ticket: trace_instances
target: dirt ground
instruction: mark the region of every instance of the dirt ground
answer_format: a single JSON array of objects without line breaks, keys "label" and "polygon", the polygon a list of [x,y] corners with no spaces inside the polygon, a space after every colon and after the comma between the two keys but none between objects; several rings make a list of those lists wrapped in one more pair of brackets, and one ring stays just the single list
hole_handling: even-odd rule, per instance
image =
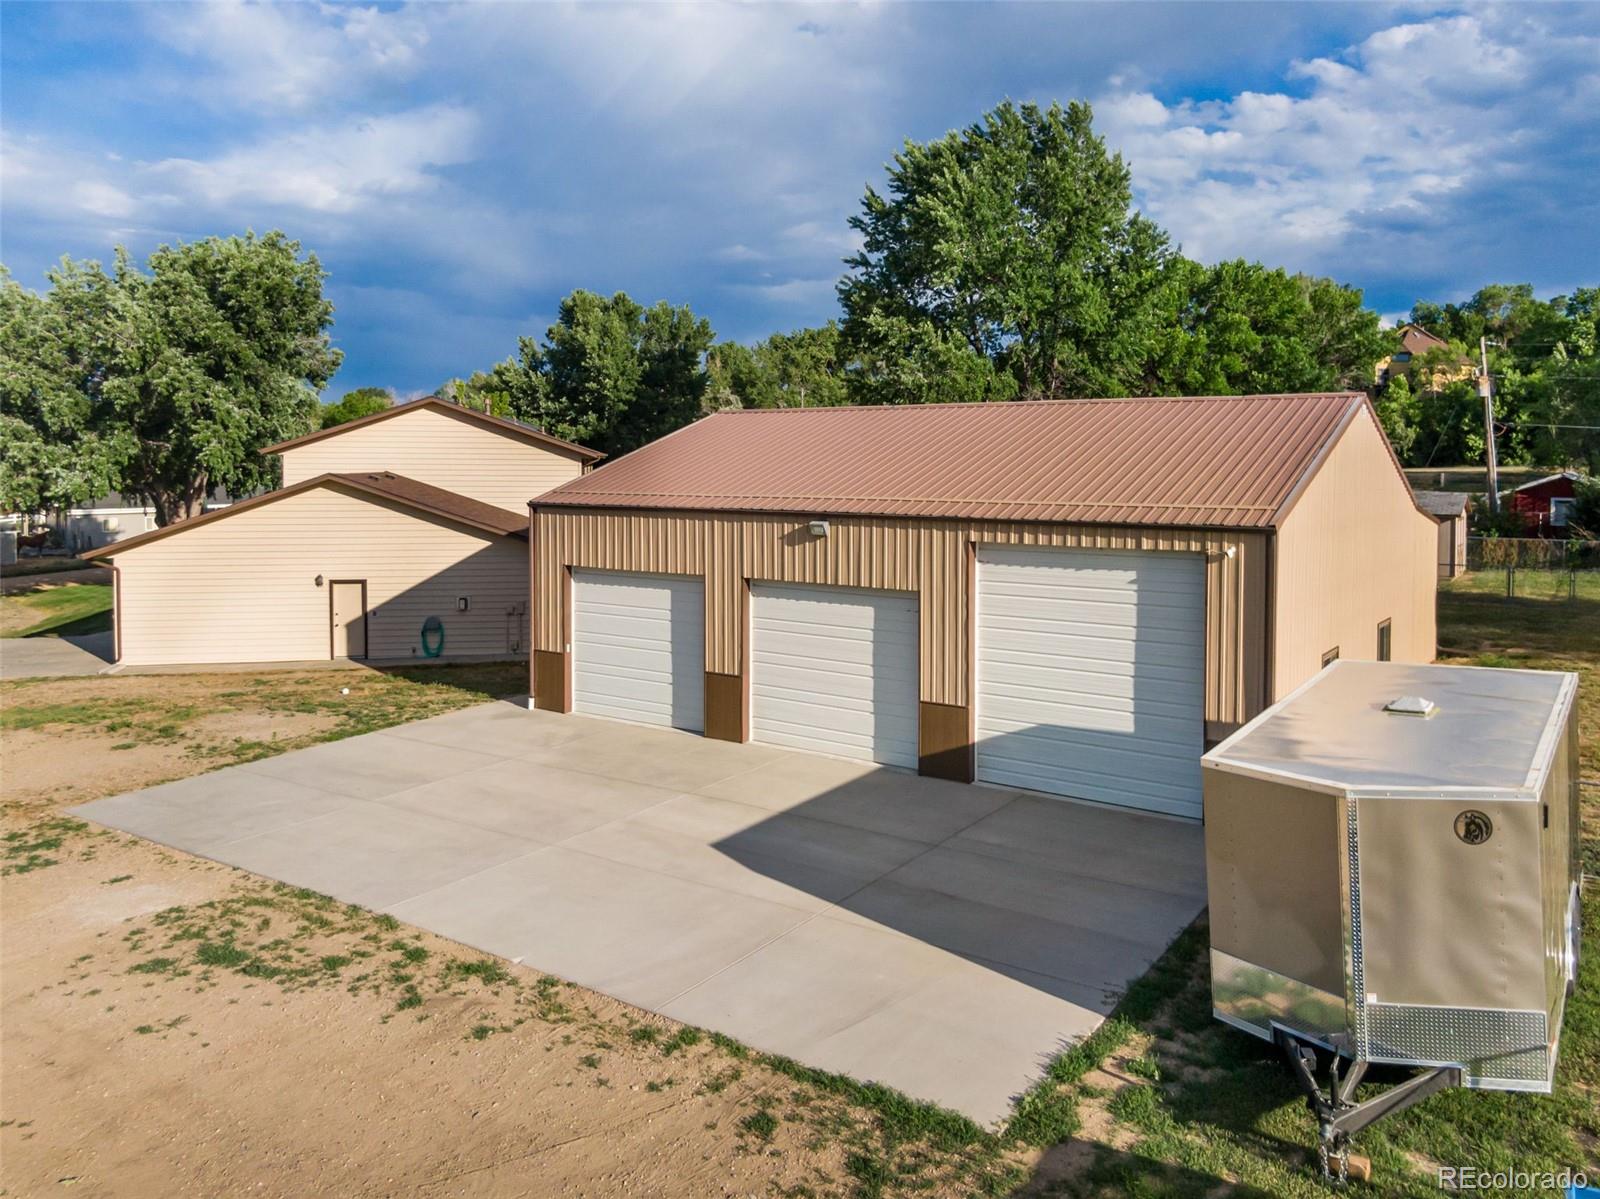
[{"label": "dirt ground", "polygon": [[958,1194],[1010,1191],[1031,1165],[958,1119],[863,1101],[859,1090],[541,974],[530,965],[503,963],[385,917],[61,816],[62,806],[454,706],[516,689],[520,667],[395,678],[370,672],[101,678],[23,682],[0,686],[0,845],[0,1195],[188,1195],[648,1196]]}]

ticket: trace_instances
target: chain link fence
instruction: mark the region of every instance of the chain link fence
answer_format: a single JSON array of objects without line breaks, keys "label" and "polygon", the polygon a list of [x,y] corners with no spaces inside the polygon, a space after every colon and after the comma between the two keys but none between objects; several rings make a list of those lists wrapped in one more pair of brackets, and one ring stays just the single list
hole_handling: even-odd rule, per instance
[{"label": "chain link fence", "polygon": [[1559,539],[1468,537],[1465,572],[1440,580],[1440,591],[1493,595],[1511,599],[1564,600],[1600,600],[1600,541],[1579,539]]}]

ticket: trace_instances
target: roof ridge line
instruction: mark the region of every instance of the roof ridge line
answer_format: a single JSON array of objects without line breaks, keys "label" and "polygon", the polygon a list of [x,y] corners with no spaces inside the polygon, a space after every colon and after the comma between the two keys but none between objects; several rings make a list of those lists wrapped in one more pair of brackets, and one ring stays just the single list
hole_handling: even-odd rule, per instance
[{"label": "roof ridge line", "polygon": [[900,404],[867,404],[811,405],[720,409],[704,417],[783,413],[859,411],[907,412],[952,409],[1002,409],[1047,406],[1119,403],[1234,402],[1278,400],[1322,400],[1345,399],[1366,394],[1357,390],[1265,393],[1252,393],[1237,395],[1066,397],[1029,400],[964,401]]}]

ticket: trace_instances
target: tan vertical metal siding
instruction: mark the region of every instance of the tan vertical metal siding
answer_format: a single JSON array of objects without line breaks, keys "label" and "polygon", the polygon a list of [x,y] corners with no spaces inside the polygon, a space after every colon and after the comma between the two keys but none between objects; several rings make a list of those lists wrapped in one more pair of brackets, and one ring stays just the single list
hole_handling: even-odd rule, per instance
[{"label": "tan vertical metal siding", "polygon": [[1323,654],[1337,646],[1343,658],[1370,659],[1376,655],[1377,625],[1391,619],[1393,660],[1428,663],[1435,657],[1435,605],[1438,524],[1416,507],[1409,488],[1396,469],[1369,410],[1364,408],[1344,432],[1283,522],[1278,534],[1275,614],[1274,699],[1281,698],[1320,669]]},{"label": "tan vertical metal siding", "polygon": [[[510,616],[507,609],[528,604],[527,547],[520,539],[473,532],[404,507],[323,486],[240,511],[118,554],[118,608],[124,664],[315,660],[330,657],[328,579],[367,580],[369,656],[376,658],[411,656],[426,616],[438,615],[446,625],[446,656],[505,654],[512,637],[526,653],[526,615]],[[470,597],[469,612],[455,610],[458,596]]]},{"label": "tan vertical metal siding", "polygon": [[531,498],[581,475],[581,461],[466,418],[460,418],[432,408],[420,408],[377,423],[362,425],[281,452],[284,487],[326,473],[389,471],[523,515]]},{"label": "tan vertical metal siding", "polygon": [[1207,721],[1230,725],[1247,719],[1265,706],[1266,533],[862,517],[831,517],[828,536],[815,538],[808,532],[809,517],[734,513],[669,513],[616,510],[548,508],[536,515],[537,587],[535,649],[561,653],[570,639],[560,582],[569,567],[701,575],[706,579],[707,671],[742,674],[744,653],[741,599],[745,579],[915,591],[921,600],[920,698],[927,703],[961,706],[969,704],[967,546],[974,543],[1164,551],[1207,554]]}]

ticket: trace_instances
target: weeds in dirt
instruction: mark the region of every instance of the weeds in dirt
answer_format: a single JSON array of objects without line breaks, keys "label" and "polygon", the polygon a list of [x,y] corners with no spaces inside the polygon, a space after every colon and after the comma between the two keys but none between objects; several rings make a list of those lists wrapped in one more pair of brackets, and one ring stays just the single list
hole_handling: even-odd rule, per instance
[{"label": "weeds in dirt", "polygon": [[91,828],[87,823],[69,817],[51,816],[0,836],[0,876],[22,875],[58,864],[70,841],[80,842],[75,851],[86,857],[93,855],[93,841],[111,834]]}]

